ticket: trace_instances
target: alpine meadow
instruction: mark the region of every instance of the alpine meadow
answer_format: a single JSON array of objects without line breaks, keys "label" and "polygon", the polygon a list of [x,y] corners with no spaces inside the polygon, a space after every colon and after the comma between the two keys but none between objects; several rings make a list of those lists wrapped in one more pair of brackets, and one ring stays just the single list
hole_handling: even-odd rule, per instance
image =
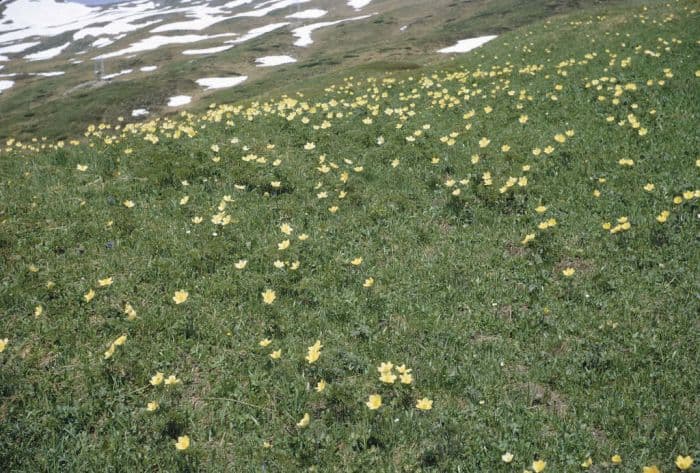
[{"label": "alpine meadow", "polygon": [[[22,134],[22,113],[7,109],[0,152],[0,466],[2,472],[529,472],[665,473],[700,470],[700,16],[698,0],[591,2],[518,25],[468,53],[441,54],[424,64],[378,62],[325,69],[318,77],[292,71],[283,86],[240,88],[231,102],[203,98],[194,107],[137,120],[121,116],[111,121],[79,122],[83,131],[59,136],[81,112],[81,102],[63,99],[50,117],[31,116],[32,135]],[[94,94],[121,90],[110,84]],[[52,132],[42,135],[42,118]],[[14,100],[0,96],[0,108]]]}]

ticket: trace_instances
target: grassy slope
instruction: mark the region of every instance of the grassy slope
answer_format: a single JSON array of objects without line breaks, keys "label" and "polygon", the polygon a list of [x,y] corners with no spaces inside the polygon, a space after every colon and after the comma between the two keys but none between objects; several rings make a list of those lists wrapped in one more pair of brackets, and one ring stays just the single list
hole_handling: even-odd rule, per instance
[{"label": "grassy slope", "polygon": [[[676,454],[700,455],[698,388],[698,211],[698,184],[698,15],[695,3],[684,1],[631,9],[610,9],[561,18],[509,34],[434,71],[399,73],[392,84],[358,71],[354,79],[306,99],[316,112],[300,109],[291,121],[261,105],[211,111],[207,117],[182,117],[199,133],[173,140],[171,122],[104,143],[112,130],[92,135],[86,145],[36,153],[6,152],[0,164],[1,337],[10,340],[0,359],[0,463],[5,471],[292,471],[310,468],[356,471],[520,471],[538,457],[547,460],[547,471],[576,471],[589,454],[597,471],[635,471],[654,463],[671,472]],[[380,384],[376,367],[387,359],[412,368],[415,380],[411,386]],[[222,228],[209,222],[226,194],[235,199],[224,208],[234,222]],[[183,381],[173,389],[148,385],[155,371],[175,374]],[[600,226],[627,215],[632,228],[614,235]],[[317,338],[324,346],[320,360],[311,366],[302,357]],[[509,177],[528,176],[528,185],[498,192]],[[187,433],[193,441],[187,453],[176,452],[173,439]],[[372,393],[381,393],[385,405],[373,412],[363,404]],[[624,90],[615,106],[611,77],[638,90]],[[435,401],[431,412],[419,412],[412,406],[424,395]],[[102,354],[122,333],[129,337],[108,360]],[[170,298],[177,289],[189,290],[189,301],[175,306]],[[273,268],[276,259],[301,262],[299,270]],[[275,289],[278,300],[266,306],[259,295],[267,288]],[[139,319],[128,322],[122,312],[126,302],[135,306]],[[240,160],[249,152],[267,158],[265,164]],[[97,289],[97,278],[114,276],[113,286]],[[532,156],[532,148],[555,147],[551,155]],[[538,231],[537,223],[555,217],[557,226]],[[648,132],[644,137],[631,125],[630,112]],[[312,417],[307,429],[294,425],[307,411]],[[499,461],[505,450],[516,454],[512,466]],[[376,104],[380,112],[369,125],[362,121]],[[147,401],[160,401],[158,412],[145,412]],[[279,228],[286,221],[295,229],[290,239]],[[320,378],[329,382],[323,393],[312,391]],[[142,138],[152,131],[160,138],[154,146]],[[273,348],[284,350],[278,362],[268,358]],[[668,208],[668,222],[657,223],[657,214]],[[622,455],[623,465],[609,465],[614,453]],[[88,303],[82,297],[92,287],[98,294]],[[519,242],[530,232],[538,236],[526,246]],[[365,259],[359,268],[348,264],[357,255]],[[562,144],[553,136],[575,130]],[[243,271],[232,266],[239,259],[249,260]],[[489,171],[494,185],[485,186],[481,177]],[[458,132],[452,147],[440,140]],[[265,336],[273,340],[266,349],[257,345]],[[561,274],[568,266],[577,270],[569,279]],[[368,276],[376,280],[372,288],[361,287]],[[590,81],[608,78],[599,91]],[[277,244],[288,238],[291,248],[279,250]],[[389,116],[385,108],[406,108]],[[327,119],[331,128],[313,129]],[[318,162],[323,152],[329,172]]]},{"label": "grassy slope", "polygon": [[[293,47],[292,26],[245,43],[223,53],[207,56],[183,56],[180,51],[191,47],[198,48],[221,45],[219,40],[186,46],[164,47],[129,58],[116,58],[105,61],[106,73],[158,64],[159,69],[152,73],[137,72],[114,79],[98,88],[90,88],[94,78],[91,54],[77,57],[85,61],[80,65],[67,65],[65,56],[52,61],[9,63],[3,72],[41,72],[59,70],[67,72],[64,76],[49,78],[18,78],[17,85],[0,95],[0,140],[11,136],[24,139],[39,135],[58,140],[80,133],[91,123],[103,121],[115,122],[119,116],[130,117],[131,110],[144,107],[154,112],[173,112],[165,106],[170,96],[182,94],[195,96],[193,110],[200,110],[212,101],[232,101],[303,88],[313,76],[315,82],[333,80],[350,69],[370,63],[379,71],[405,67],[425,66],[444,59],[434,51],[459,39],[486,34],[498,34],[549,16],[594,3],[590,0],[484,0],[468,1],[436,0],[432,2],[397,0],[375,0],[366,11],[380,13],[370,20],[345,23],[313,32],[314,44],[308,48]],[[243,86],[205,93],[194,81],[204,76],[213,77],[240,74],[250,77]],[[208,34],[245,31],[268,23],[284,21],[289,11],[281,11],[269,18],[225,22],[213,28]],[[299,60],[298,64],[271,68],[255,68],[254,59],[269,54],[290,54]],[[314,5],[339,13],[338,19],[358,15],[351,9],[339,9],[336,0],[328,0]],[[100,52],[119,49],[146,37],[148,33],[136,33]],[[86,49],[90,41],[85,39],[85,44],[75,44],[76,49]],[[62,44],[67,38],[55,38],[55,44]],[[402,24],[410,27],[404,32],[399,31]]]}]

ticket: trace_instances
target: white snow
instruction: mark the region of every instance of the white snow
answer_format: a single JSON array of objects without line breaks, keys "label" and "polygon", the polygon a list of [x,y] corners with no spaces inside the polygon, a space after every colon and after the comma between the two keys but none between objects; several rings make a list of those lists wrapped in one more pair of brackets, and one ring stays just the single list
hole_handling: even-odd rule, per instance
[{"label": "white snow", "polygon": [[292,14],[286,16],[286,18],[303,19],[312,19],[319,18],[324,16],[328,13],[326,10],[318,9],[309,9]]},{"label": "white snow", "polygon": [[249,11],[244,12],[234,15],[234,17],[262,17],[273,11],[289,7],[296,4],[300,4],[309,2],[311,0],[281,0],[273,3],[269,6],[265,8],[259,8]]},{"label": "white snow", "polygon": [[225,51],[232,48],[236,45],[258,37],[285,26],[290,23],[283,22],[281,23],[276,23],[257,28],[252,29],[242,36],[233,40],[225,41],[226,45],[203,49],[189,49],[182,52],[185,55],[190,55],[211,54]]},{"label": "white snow", "polygon": [[405,31],[407,29],[407,25],[403,25],[405,26],[400,27],[400,31]]},{"label": "white snow", "polygon": [[281,55],[279,56],[268,56],[256,59],[255,63],[258,63],[258,67],[269,67],[284,64],[297,62],[295,58],[289,56]]},{"label": "white snow", "polygon": [[190,103],[191,99],[191,97],[189,96],[182,95],[178,96],[175,96],[170,98],[168,103],[167,106],[172,107],[176,107],[184,105]]},{"label": "white snow", "polygon": [[370,3],[371,3],[372,0],[350,0],[347,2],[348,6],[349,6],[353,8],[357,11],[361,9]]},{"label": "white snow", "polygon": [[188,55],[199,55],[219,53],[232,48],[233,46],[224,45],[224,46],[200,49],[194,49],[184,50],[181,54]]},{"label": "white snow", "polygon": [[238,85],[244,82],[249,77],[245,76],[239,76],[235,77],[214,77],[198,79],[196,80],[197,84],[208,89],[215,89],[231,87]]},{"label": "white snow", "polygon": [[46,72],[32,73],[31,75],[46,77],[54,77],[63,75],[66,73],[63,71],[49,71],[51,72]]},{"label": "white snow", "polygon": [[70,42],[63,44],[63,45],[48,49],[24,56],[24,58],[30,61],[47,60],[60,55],[63,50],[70,46]]},{"label": "white snow", "polygon": [[165,45],[176,44],[184,44],[222,37],[228,37],[234,35],[229,33],[214,35],[195,35],[167,36],[157,35],[148,37],[132,44],[127,48],[97,56],[92,59],[106,59],[139,52],[153,50]]},{"label": "white snow", "polygon": [[1,47],[0,49],[0,53],[18,53],[37,45],[41,42],[27,42],[23,43],[14,44],[9,46]]},{"label": "white snow", "polygon": [[144,66],[140,68],[140,71],[145,72],[151,72],[156,70],[157,68],[157,66]]},{"label": "white snow", "polygon": [[0,61],[7,61],[9,60],[7,56],[0,55]]},{"label": "white snow", "polygon": [[136,109],[132,111],[131,116],[134,117],[144,116],[149,114],[149,111],[145,109]]},{"label": "white snow", "polygon": [[125,69],[115,73],[102,76],[103,81],[104,80],[109,80],[116,77],[123,75],[129,74],[129,73],[133,72],[133,69]]},{"label": "white snow", "polygon": [[6,90],[12,87],[14,83],[14,81],[2,80],[0,80],[0,94],[5,90]]},{"label": "white snow", "polygon": [[239,38],[225,42],[232,44],[239,44],[263,35],[285,26],[290,23],[284,22],[280,23],[275,23],[256,28],[251,29],[245,34]]},{"label": "white snow", "polygon": [[368,18],[372,15],[364,15],[340,20],[315,23],[292,30],[292,33],[299,39],[293,43],[295,46],[306,47],[314,43],[310,34],[315,30],[321,28],[331,26],[345,22],[359,20]]},{"label": "white snow", "polygon": [[107,46],[114,43],[112,42],[115,42],[111,39],[103,37],[98,39],[91,44],[92,47],[99,48]]},{"label": "white snow", "polygon": [[498,36],[492,35],[490,36],[485,36],[467,39],[458,41],[455,45],[445,48],[439,50],[436,52],[445,53],[462,53],[470,51],[496,38]]}]

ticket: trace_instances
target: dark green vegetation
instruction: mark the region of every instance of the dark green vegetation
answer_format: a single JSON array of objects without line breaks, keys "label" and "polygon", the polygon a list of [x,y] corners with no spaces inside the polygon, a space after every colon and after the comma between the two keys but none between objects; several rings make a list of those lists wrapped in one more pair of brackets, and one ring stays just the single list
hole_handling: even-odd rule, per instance
[{"label": "dark green vegetation", "polygon": [[[0,159],[0,263],[2,267],[0,340],[9,339],[0,357],[0,463],[3,471],[459,471],[520,472],[538,458],[547,462],[546,471],[577,471],[590,455],[594,471],[638,471],[651,464],[672,472],[676,455],[700,456],[698,249],[698,178],[698,3],[684,1],[580,12],[508,33],[479,50],[430,70],[406,70],[380,76],[369,67],[353,72],[354,78],[300,97],[228,106],[130,129],[92,131],[84,144],[33,152],[14,145]],[[387,361],[413,369],[413,384],[381,384],[376,367]],[[148,384],[156,371],[181,379],[175,387]],[[320,359],[311,365],[303,358],[317,339],[323,344]],[[381,394],[384,404],[376,411],[364,405],[370,394]],[[174,441],[185,434],[192,440],[188,451],[176,451]],[[430,412],[414,408],[423,396],[435,401]],[[190,293],[186,302],[176,305],[171,298],[178,289]],[[105,360],[104,352],[123,334],[128,338]],[[268,306],[260,295],[274,289],[277,299]],[[125,304],[133,305],[138,318],[127,321]],[[113,277],[113,285],[98,288],[98,279]],[[511,465],[500,461],[505,451],[515,454]],[[321,378],[328,383],[323,393],[313,389]],[[155,413],[145,410],[151,400],[161,403]],[[222,227],[211,222],[228,216],[232,222]],[[294,229],[288,236],[279,229],[287,222]],[[296,425],[309,412],[309,426]],[[281,348],[280,360],[268,357]]]}]

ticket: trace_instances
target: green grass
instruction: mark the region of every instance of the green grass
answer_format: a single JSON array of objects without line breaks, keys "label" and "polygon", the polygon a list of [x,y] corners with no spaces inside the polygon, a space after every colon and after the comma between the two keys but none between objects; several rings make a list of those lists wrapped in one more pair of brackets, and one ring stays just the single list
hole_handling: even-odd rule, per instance
[{"label": "green grass", "polygon": [[[401,69],[378,77],[372,67],[355,70],[353,78],[306,94],[291,108],[279,98],[214,108],[204,115],[187,115],[134,128],[94,131],[75,147],[7,145],[0,161],[0,307],[0,339],[9,339],[0,357],[0,463],[3,471],[521,471],[537,459],[547,460],[547,471],[577,471],[589,455],[595,472],[638,471],[651,464],[672,472],[676,455],[700,456],[698,248],[698,25],[697,2],[681,1],[579,12],[506,34],[481,49],[428,70]],[[386,360],[413,369],[411,385],[380,383],[377,367]],[[222,227],[209,221],[226,195],[231,224]],[[157,371],[180,378],[176,387],[150,386],[149,381]],[[630,229],[612,234],[601,225],[626,216]],[[311,365],[303,358],[317,339],[324,345],[319,361]],[[382,407],[372,412],[364,403],[375,392],[383,397]],[[108,360],[102,355],[121,334],[128,337]],[[424,396],[435,401],[431,411],[417,411],[415,402]],[[175,440],[185,434],[192,440],[187,452],[176,451]],[[189,292],[189,300],[176,306],[171,299],[180,288]],[[277,260],[301,263],[297,270],[274,268]],[[499,193],[510,177],[529,179]],[[261,292],[275,290],[274,304],[263,304]],[[139,316],[130,322],[123,313],[128,302]],[[552,145],[553,153],[534,156],[531,150]],[[541,231],[536,225],[552,217],[557,225]],[[612,77],[624,88],[617,105]],[[509,466],[499,459],[507,450],[516,456]],[[295,425],[307,412],[312,419],[305,429]],[[241,160],[250,153],[267,159],[264,163]],[[98,278],[114,277],[111,287],[98,287]],[[323,378],[328,387],[319,394],[312,388]],[[290,237],[279,231],[284,222],[294,228]],[[670,212],[665,224],[655,220],[664,209]],[[157,412],[145,411],[150,401],[161,403]],[[97,293],[89,303],[82,297],[92,288]],[[160,138],[155,145],[143,139],[150,133]],[[622,455],[622,465],[610,464],[614,454]],[[197,136],[172,133],[189,127]],[[537,235],[529,244],[520,242],[530,232]],[[554,136],[574,131],[560,144]],[[453,146],[441,141],[457,132]],[[279,361],[268,355],[281,348]],[[233,265],[247,259],[243,271]]]}]

